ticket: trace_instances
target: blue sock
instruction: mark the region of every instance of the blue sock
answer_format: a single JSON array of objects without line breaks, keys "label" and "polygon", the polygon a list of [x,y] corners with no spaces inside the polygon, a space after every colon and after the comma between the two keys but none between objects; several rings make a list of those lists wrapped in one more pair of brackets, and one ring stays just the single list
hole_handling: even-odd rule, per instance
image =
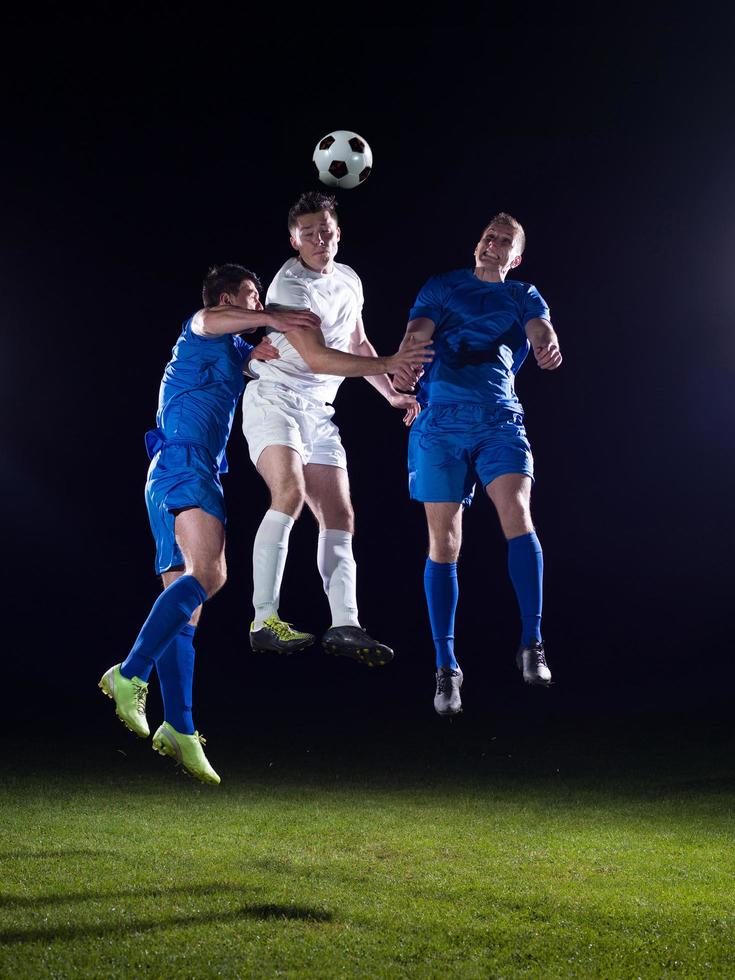
[{"label": "blue sock", "polygon": [[187,623],[180,631],[156,662],[164,709],[164,720],[182,734],[194,734],[195,729],[192,714],[192,693],[195,652],[193,642],[195,627]]},{"label": "blue sock", "polygon": [[187,624],[196,608],[206,601],[207,595],[205,590],[193,575],[184,575],[175,581],[162,592],[154,604],[128,656],[121,666],[121,673],[127,678],[149,676],[152,667],[163,654],[183,627]]},{"label": "blue sock", "polygon": [[458,665],[454,653],[454,624],[459,592],[457,573],[457,563],[437,563],[427,558],[424,574],[424,585],[429,615],[435,647],[437,668],[444,667],[456,669]]},{"label": "blue sock", "polygon": [[542,589],[543,569],[543,552],[535,532],[508,540],[508,570],[517,596],[522,622],[521,645],[528,645],[534,640],[541,640]]}]

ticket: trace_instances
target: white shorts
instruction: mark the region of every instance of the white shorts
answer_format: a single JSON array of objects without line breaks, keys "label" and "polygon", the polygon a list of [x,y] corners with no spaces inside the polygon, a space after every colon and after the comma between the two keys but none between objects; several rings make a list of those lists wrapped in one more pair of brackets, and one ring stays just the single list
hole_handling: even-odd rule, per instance
[{"label": "white shorts", "polygon": [[347,468],[346,457],[337,426],[331,421],[334,411],[334,406],[308,398],[281,384],[263,380],[254,380],[246,385],[242,404],[243,432],[248,443],[250,458],[256,466],[261,452],[270,445],[282,445],[294,449],[301,457],[304,465],[314,463]]}]

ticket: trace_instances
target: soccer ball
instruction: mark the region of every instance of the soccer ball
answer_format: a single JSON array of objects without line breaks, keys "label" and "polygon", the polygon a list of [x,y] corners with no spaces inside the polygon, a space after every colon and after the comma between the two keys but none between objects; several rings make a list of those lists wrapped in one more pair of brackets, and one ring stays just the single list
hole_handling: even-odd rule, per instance
[{"label": "soccer ball", "polygon": [[312,159],[320,181],[326,185],[343,189],[349,189],[357,186],[366,180],[372,169],[372,151],[367,142],[357,134],[350,131],[339,130],[330,133],[320,140],[314,150]]}]

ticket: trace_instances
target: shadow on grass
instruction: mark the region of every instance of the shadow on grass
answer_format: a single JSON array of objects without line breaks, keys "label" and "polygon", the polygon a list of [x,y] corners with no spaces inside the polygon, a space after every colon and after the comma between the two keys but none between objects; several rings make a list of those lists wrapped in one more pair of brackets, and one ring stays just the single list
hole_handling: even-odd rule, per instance
[{"label": "shadow on grass", "polygon": [[95,857],[110,853],[102,850],[71,849],[66,850],[26,851],[14,851],[0,852],[0,861],[9,860],[40,859],[48,859],[59,858],[61,859],[83,857]]},{"label": "shadow on grass", "polygon": [[16,896],[0,893],[0,908],[5,909],[35,908],[39,907],[83,903],[93,901],[111,901],[118,902],[128,899],[138,900],[147,899],[158,899],[165,900],[177,895],[193,897],[204,897],[229,893],[243,893],[244,887],[234,884],[215,883],[182,885],[167,888],[130,889],[123,891],[97,891],[60,893],[32,896]]},{"label": "shadow on grass", "polygon": [[65,926],[25,929],[0,930],[0,944],[22,944],[36,942],[46,942],[109,937],[113,925],[116,936],[182,927],[201,926],[231,923],[246,919],[266,921],[270,919],[293,920],[311,923],[328,923],[333,921],[332,913],[307,907],[272,904],[254,904],[242,906],[230,912],[173,916],[154,920],[146,919],[126,923],[118,919],[113,922],[98,923],[93,925]]}]

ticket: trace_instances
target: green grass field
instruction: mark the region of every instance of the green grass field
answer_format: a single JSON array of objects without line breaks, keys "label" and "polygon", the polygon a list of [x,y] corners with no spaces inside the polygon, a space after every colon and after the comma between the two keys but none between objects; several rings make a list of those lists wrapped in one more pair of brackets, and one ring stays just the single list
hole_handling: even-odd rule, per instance
[{"label": "green grass field", "polygon": [[420,756],[410,739],[394,758],[349,750],[329,754],[323,742],[305,739],[243,762],[210,749],[224,780],[218,789],[195,784],[130,736],[83,756],[74,742],[55,747],[53,763],[42,741],[20,750],[3,777],[0,909],[0,976],[5,977],[586,977],[735,977],[735,789],[728,754],[700,745],[688,753],[664,740],[653,747],[646,738],[594,745],[566,736],[537,745],[510,737],[478,745],[469,737],[452,750]]}]

